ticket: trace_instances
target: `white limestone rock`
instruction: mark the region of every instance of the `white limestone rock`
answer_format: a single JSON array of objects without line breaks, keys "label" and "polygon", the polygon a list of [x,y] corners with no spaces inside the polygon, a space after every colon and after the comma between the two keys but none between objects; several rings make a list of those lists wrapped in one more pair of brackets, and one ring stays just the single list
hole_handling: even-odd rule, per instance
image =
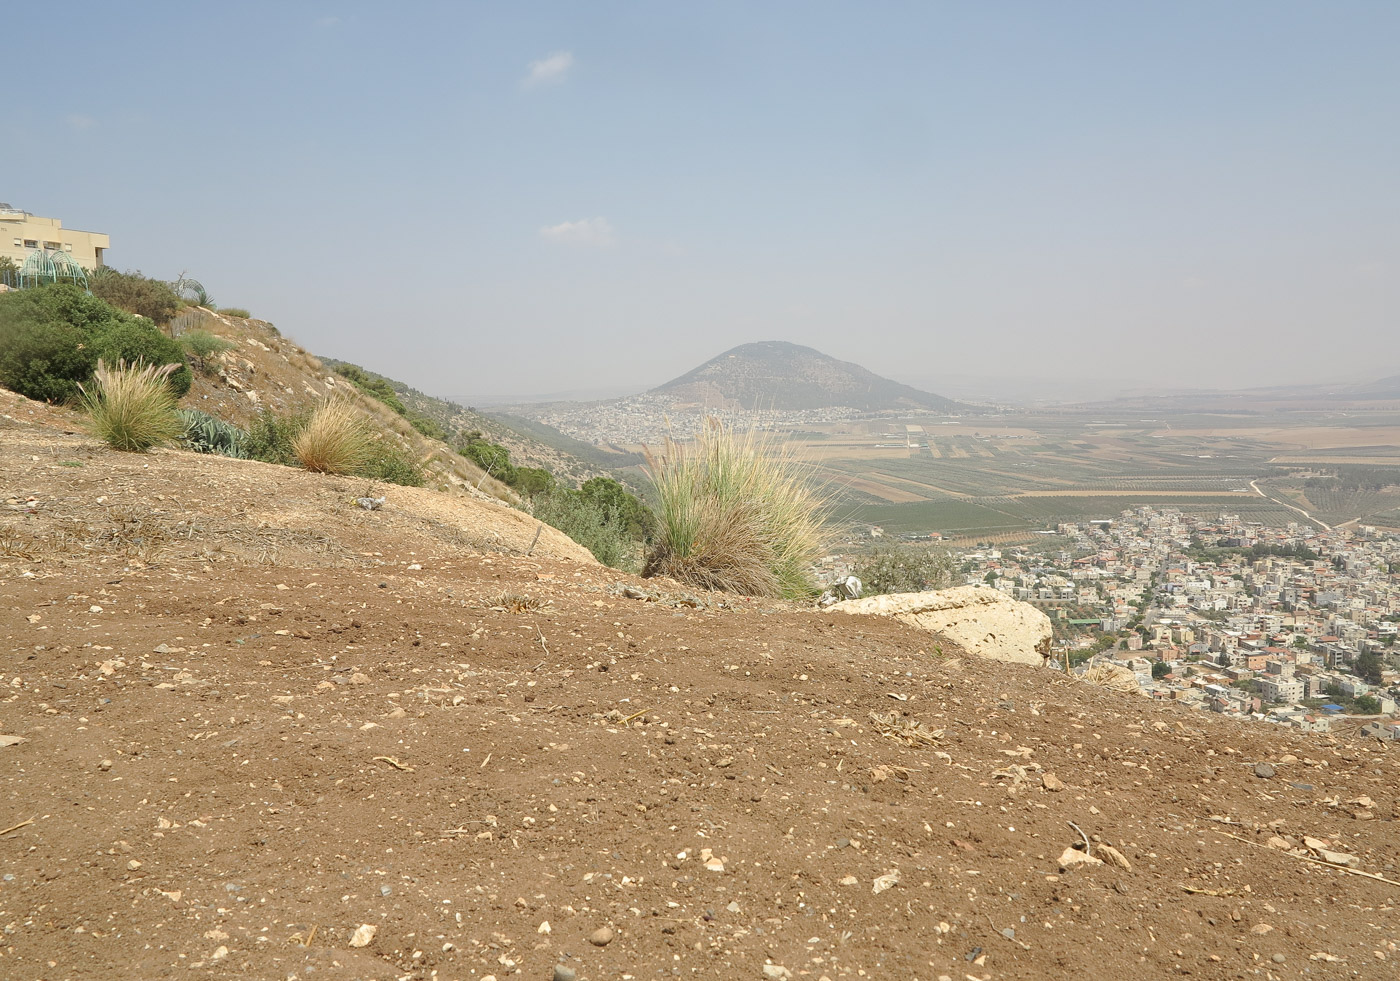
[{"label": "white limestone rock", "polygon": [[829,609],[845,613],[890,616],[921,629],[944,635],[973,655],[1006,662],[1041,665],[1049,654],[1052,635],[1051,621],[1045,613],[1027,603],[1015,600],[988,586],[971,585],[926,592],[882,595],[836,603]]}]

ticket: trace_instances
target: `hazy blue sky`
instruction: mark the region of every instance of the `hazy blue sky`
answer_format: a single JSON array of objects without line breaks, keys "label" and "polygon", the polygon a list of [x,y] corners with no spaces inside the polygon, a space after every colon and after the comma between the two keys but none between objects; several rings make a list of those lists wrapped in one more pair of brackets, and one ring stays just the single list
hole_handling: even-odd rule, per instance
[{"label": "hazy blue sky", "polygon": [[1400,372],[1400,3],[1383,2],[966,2],[958,3],[116,3],[10,4],[5,15],[7,95],[1,138],[0,201],[112,235],[111,264],[170,279],[186,269],[221,303],[249,307],[315,352],[361,362],[430,392],[481,401],[570,390],[635,390],[667,379],[740,342],[792,339],[907,381],[970,375],[1215,387]]}]

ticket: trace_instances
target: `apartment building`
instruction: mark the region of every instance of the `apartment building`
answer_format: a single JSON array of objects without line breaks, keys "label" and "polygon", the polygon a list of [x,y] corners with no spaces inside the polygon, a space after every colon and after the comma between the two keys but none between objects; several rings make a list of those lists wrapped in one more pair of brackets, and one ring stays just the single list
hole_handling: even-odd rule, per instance
[{"label": "apartment building", "polygon": [[64,228],[60,219],[37,216],[0,202],[0,259],[9,258],[18,268],[33,252],[50,253],[64,252],[83,269],[91,271],[104,265],[104,253],[111,246],[108,234]]}]

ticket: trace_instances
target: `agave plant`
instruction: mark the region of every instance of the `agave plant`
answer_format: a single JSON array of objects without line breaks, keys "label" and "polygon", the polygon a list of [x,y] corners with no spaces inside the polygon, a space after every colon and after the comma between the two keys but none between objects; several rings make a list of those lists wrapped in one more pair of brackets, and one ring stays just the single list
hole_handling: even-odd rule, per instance
[{"label": "agave plant", "polygon": [[245,442],[247,435],[243,430],[203,411],[192,409],[178,410],[183,430],[179,438],[182,445],[195,452],[215,454],[242,459],[248,458]]}]

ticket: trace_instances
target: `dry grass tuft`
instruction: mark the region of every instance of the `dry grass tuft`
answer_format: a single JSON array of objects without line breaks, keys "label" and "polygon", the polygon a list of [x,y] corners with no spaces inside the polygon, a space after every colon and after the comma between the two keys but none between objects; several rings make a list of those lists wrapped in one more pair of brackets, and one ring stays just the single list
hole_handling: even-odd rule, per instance
[{"label": "dry grass tuft", "polygon": [[489,609],[518,614],[543,610],[549,605],[549,601],[526,595],[506,592],[481,601],[482,606]]},{"label": "dry grass tuft", "polygon": [[693,444],[681,444],[668,437],[663,456],[647,453],[648,469],[659,499],[657,537],[645,563],[644,576],[666,576],[699,588],[751,595],[808,598],[818,593],[810,572],[828,539],[825,527],[830,499],[811,484],[808,469],[755,430],[741,436],[717,421],[710,419]]},{"label": "dry grass tuft", "polygon": [[182,366],[173,364],[160,366],[139,363],[130,365],[120,361],[114,368],[99,360],[91,387],[79,385],[82,406],[87,413],[92,432],[114,449],[132,452],[145,452],[153,447],[172,442],[183,432],[184,427],[176,412],[177,397],[168,383],[170,374]]},{"label": "dry grass tuft", "polygon": [[368,462],[373,446],[373,436],[365,416],[349,400],[333,399],[321,404],[314,412],[304,428],[293,440],[292,451],[303,467],[313,472],[335,474],[350,474],[359,470]]},{"label": "dry grass tuft", "polygon": [[1122,666],[1100,662],[1093,664],[1078,676],[1079,680],[1117,691],[1138,693],[1142,690],[1133,672]]}]

